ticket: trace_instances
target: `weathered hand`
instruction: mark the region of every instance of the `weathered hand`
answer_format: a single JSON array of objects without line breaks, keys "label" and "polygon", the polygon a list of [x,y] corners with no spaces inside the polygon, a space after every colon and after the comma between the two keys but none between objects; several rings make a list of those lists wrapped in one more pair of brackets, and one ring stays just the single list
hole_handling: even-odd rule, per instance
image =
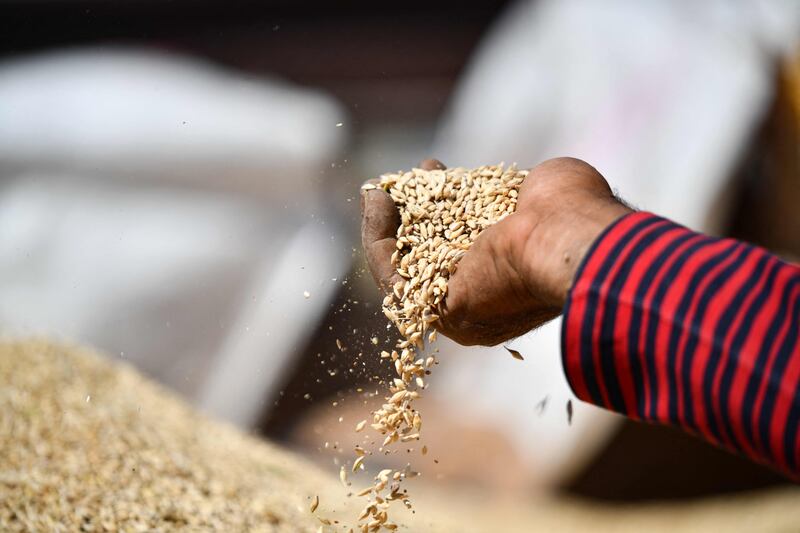
[{"label": "weathered hand", "polygon": [[[561,311],[577,268],[592,242],[611,222],[631,211],[614,197],[606,181],[593,167],[582,161],[570,158],[558,158],[546,161],[531,170],[520,190],[516,212],[483,232],[458,264],[455,274],[450,278],[443,314],[436,327],[441,333],[464,345],[494,345],[525,333],[556,317]],[[379,188],[362,192],[362,240],[370,270],[378,283],[386,293],[399,278],[389,258],[395,249],[395,236],[400,217],[390,196]],[[424,169],[445,168],[437,160],[425,160],[419,166]]]}]

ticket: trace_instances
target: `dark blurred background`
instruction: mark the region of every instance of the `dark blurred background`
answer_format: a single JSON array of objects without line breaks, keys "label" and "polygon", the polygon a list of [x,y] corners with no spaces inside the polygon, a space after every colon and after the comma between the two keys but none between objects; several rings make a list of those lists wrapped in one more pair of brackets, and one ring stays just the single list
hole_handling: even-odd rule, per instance
[{"label": "dark blurred background", "polygon": [[466,5],[462,2],[444,1],[435,3],[414,1],[392,4],[361,1],[339,2],[241,1],[121,1],[117,2],[43,1],[2,3],[3,57],[67,47],[91,45],[145,45],[201,57],[247,73],[277,75],[302,85],[323,88],[349,109],[356,135],[375,124],[384,125],[389,121],[432,124],[437,120],[460,74],[484,32],[508,2],[488,1]]}]

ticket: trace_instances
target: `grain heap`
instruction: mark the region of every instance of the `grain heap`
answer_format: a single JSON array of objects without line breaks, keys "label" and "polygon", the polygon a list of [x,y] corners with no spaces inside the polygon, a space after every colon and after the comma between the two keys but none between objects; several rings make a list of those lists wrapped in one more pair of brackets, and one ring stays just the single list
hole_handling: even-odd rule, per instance
[{"label": "grain heap", "polygon": [[[91,351],[39,341],[1,341],[0,346],[0,532],[45,532],[100,531],[143,532],[155,531],[264,532],[316,532],[323,520],[307,513],[309,496],[316,491],[332,492],[336,485],[318,470],[289,453],[199,415],[175,397],[124,365],[115,364]],[[329,517],[330,506],[322,505]]]},{"label": "grain heap", "polygon": [[[512,166],[505,169],[502,164],[471,169],[457,168],[427,171],[420,169],[381,176],[379,183],[363,185],[366,190],[381,188],[389,193],[400,212],[401,223],[397,231],[397,248],[390,259],[402,280],[395,283],[383,302],[384,315],[395,324],[402,337],[395,350],[382,352],[381,357],[392,361],[397,376],[390,385],[386,401],[373,415],[371,427],[384,437],[382,451],[397,441],[404,443],[420,439],[421,415],[412,405],[426,385],[425,378],[436,361],[433,355],[423,356],[425,338],[432,343],[436,337],[435,324],[441,314],[447,291],[447,282],[456,269],[458,261],[468,250],[482,231],[515,211],[519,189],[528,172]],[[375,484],[359,493],[370,500],[359,518],[361,531],[365,533],[383,529],[394,530],[398,526],[388,520],[389,503],[400,499],[409,509],[411,505],[406,491],[401,491],[400,482],[415,474],[407,467],[401,471],[383,470],[375,477]],[[363,464],[365,451],[359,446],[353,468],[354,472]],[[361,432],[366,423],[361,421],[356,429]]]}]

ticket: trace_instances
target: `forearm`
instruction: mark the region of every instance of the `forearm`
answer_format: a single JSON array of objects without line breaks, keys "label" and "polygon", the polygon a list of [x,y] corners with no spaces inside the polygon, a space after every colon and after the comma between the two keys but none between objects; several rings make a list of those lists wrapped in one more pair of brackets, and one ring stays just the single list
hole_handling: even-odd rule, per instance
[{"label": "forearm", "polygon": [[713,239],[645,213],[635,213],[612,224],[596,241],[582,263],[566,302],[562,340],[565,371],[576,394],[582,399],[638,419],[678,425],[715,442],[797,475],[800,450],[797,425],[800,420],[800,333],[800,269],[783,263],[763,250],[731,240]]}]

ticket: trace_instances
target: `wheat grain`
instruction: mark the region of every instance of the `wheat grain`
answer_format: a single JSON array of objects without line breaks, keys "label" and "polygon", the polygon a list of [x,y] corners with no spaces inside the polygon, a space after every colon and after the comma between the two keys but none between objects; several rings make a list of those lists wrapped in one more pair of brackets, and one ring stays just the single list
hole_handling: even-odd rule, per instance
[{"label": "wheat grain", "polygon": [[519,351],[507,347],[503,347],[512,355],[512,357],[518,360],[524,360],[524,358],[520,353]]}]

